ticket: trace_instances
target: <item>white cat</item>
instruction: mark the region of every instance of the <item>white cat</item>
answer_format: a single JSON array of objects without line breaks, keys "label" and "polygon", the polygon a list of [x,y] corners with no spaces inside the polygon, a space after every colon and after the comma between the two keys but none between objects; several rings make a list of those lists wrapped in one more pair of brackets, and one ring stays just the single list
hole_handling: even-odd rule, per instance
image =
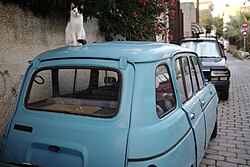
[{"label": "white cat", "polygon": [[70,19],[70,20],[67,25],[65,31],[65,42],[67,45],[74,46],[78,46],[84,44],[86,44],[85,35],[85,31],[83,25],[83,14],[82,16],[83,5],[79,7],[80,6],[76,6],[72,3],[71,2]]}]

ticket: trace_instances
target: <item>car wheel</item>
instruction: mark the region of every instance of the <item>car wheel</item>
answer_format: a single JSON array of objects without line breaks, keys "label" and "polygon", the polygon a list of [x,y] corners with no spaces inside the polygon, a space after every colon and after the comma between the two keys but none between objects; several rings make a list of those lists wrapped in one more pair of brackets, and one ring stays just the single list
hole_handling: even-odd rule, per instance
[{"label": "car wheel", "polygon": [[220,94],[220,99],[223,100],[228,100],[229,92],[229,90],[225,90],[227,91],[221,91]]},{"label": "car wheel", "polygon": [[213,130],[211,137],[211,139],[216,138],[217,134],[217,120],[216,120],[214,129]]}]

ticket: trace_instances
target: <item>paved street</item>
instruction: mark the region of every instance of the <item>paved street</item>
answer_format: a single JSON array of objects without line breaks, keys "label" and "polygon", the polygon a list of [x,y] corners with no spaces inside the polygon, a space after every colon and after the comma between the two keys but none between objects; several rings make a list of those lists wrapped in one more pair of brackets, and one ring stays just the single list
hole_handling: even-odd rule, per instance
[{"label": "paved street", "polygon": [[218,122],[218,136],[214,139],[210,141],[209,146],[200,167],[250,167],[250,61],[246,60],[242,61],[234,58],[229,54],[227,54],[228,60],[228,65],[231,71],[231,83],[229,97],[229,101],[220,101],[219,105]]}]

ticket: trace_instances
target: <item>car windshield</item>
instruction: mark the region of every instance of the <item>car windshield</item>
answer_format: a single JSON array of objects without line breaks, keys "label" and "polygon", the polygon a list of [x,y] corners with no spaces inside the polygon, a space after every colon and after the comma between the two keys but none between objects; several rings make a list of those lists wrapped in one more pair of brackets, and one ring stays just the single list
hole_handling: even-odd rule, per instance
[{"label": "car windshield", "polygon": [[51,112],[58,112],[70,114],[85,115],[97,117],[111,117],[115,115],[118,111],[120,92],[120,83],[121,79],[119,73],[113,69],[82,67],[84,68],[63,68],[57,67],[55,68],[50,68],[37,71],[33,76],[31,80],[30,87],[26,97],[25,106],[30,109]]},{"label": "car windshield", "polygon": [[185,41],[181,43],[181,46],[188,48],[194,51],[198,54],[199,57],[203,57],[206,58],[206,57],[210,58],[214,57],[216,58],[221,57],[220,50],[220,49],[215,41],[198,40],[196,41]]}]

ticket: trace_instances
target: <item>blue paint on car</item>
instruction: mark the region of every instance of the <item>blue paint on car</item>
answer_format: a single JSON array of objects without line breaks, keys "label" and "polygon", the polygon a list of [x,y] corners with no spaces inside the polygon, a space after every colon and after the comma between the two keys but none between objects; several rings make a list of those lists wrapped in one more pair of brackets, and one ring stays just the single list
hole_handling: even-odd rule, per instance
[{"label": "blue paint on car", "polygon": [[213,84],[205,82],[200,62],[196,53],[188,49],[175,45],[150,42],[106,42],[102,43],[88,44],[78,47],[64,47],[42,53],[33,59],[26,71],[20,91],[15,111],[7,129],[0,157],[1,162],[9,164],[26,164],[35,166],[52,167],[56,166],[65,167],[71,166],[78,167],[114,166],[141,167],[159,167],[163,166],[180,167],[198,167],[210,139],[216,136],[218,97]]}]

